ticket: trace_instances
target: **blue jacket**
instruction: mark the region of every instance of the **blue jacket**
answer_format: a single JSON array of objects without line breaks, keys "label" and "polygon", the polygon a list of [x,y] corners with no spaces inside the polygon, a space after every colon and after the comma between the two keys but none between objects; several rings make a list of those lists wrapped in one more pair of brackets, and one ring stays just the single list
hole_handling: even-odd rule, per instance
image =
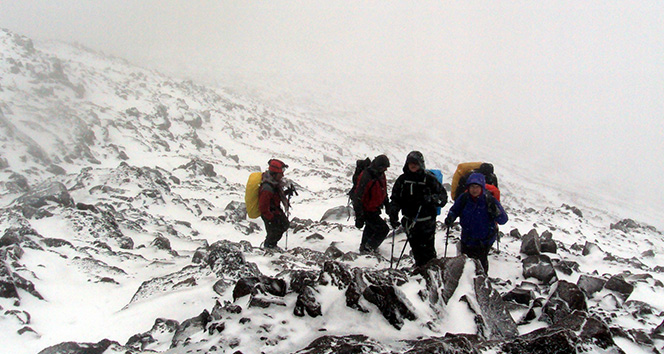
[{"label": "blue jacket", "polygon": [[489,248],[495,242],[497,233],[497,224],[503,225],[509,220],[502,206],[485,188],[485,180],[484,176],[478,173],[473,173],[468,179],[466,185],[477,184],[482,187],[482,194],[476,198],[472,198],[468,192],[465,192],[458,197],[448,213],[448,218],[452,221],[460,216],[460,223],[462,228],[461,241],[464,245],[472,247],[484,247]]}]

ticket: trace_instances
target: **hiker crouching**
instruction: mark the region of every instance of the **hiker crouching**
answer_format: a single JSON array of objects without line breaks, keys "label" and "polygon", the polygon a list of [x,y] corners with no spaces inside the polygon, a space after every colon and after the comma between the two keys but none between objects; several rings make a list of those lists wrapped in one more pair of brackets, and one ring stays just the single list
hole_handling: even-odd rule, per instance
[{"label": "hiker crouching", "polygon": [[447,202],[447,193],[440,182],[436,178],[433,173],[426,171],[423,155],[418,151],[413,151],[407,155],[402,175],[398,177],[392,190],[391,198],[390,223],[394,229],[400,225],[398,215],[401,210],[403,218],[401,222],[408,238],[415,261],[415,266],[420,267],[424,265],[429,261],[437,257],[435,246],[435,238],[437,207],[443,207]]},{"label": "hiker crouching", "polygon": [[457,217],[460,217],[461,233],[461,252],[472,258],[478,259],[482,265],[487,275],[489,269],[488,258],[488,252],[496,239],[498,231],[498,224],[502,225],[507,222],[508,218],[501,204],[485,187],[485,177],[480,173],[472,173],[466,183],[467,191],[458,196],[454,204],[450,209],[444,223],[449,229]]},{"label": "hiker crouching", "polygon": [[388,157],[384,155],[378,155],[371,163],[359,176],[354,196],[355,200],[354,205],[359,205],[356,209],[356,227],[361,228],[364,226],[359,252],[363,254],[374,252],[379,247],[386,237],[389,231],[389,228],[381,216],[381,212],[384,206],[389,205],[386,181],[385,172],[390,165]]},{"label": "hiker crouching", "polygon": [[290,206],[284,190],[284,183],[283,181],[284,171],[288,166],[281,161],[276,159],[272,159],[267,163],[269,164],[268,171],[263,173],[259,195],[259,208],[261,213],[261,217],[264,221],[267,234],[264,243],[264,248],[277,248],[277,244],[289,227],[289,221],[284,209],[287,210]]}]

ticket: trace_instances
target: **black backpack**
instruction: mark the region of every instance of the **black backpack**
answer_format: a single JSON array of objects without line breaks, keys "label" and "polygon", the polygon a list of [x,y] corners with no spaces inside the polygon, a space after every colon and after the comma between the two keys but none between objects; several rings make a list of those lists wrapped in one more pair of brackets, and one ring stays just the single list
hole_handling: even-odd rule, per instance
[{"label": "black backpack", "polygon": [[360,175],[369,167],[371,163],[371,159],[367,157],[366,159],[360,159],[356,161],[356,166],[352,178],[352,187],[348,193],[349,199],[357,216],[361,211],[361,202],[357,198],[357,189]]},{"label": "black backpack", "polygon": [[356,161],[356,165],[352,178],[352,187],[348,194],[351,198],[355,195],[357,185],[360,174],[367,168],[370,166],[371,162],[370,158],[367,157],[366,159],[360,159]]}]

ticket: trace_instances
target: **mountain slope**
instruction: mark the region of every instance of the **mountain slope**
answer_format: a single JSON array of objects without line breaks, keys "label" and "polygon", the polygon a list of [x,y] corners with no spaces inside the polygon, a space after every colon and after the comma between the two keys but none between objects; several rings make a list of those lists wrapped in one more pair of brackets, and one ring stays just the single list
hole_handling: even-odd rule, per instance
[{"label": "mountain slope", "polygon": [[[423,275],[410,274],[412,260],[406,252],[400,271],[388,271],[392,239],[387,239],[376,255],[358,256],[360,233],[347,219],[346,192],[355,158],[386,153],[393,162],[388,174],[389,186],[400,172],[403,159],[411,149],[422,149],[429,167],[441,166],[446,183],[465,152],[434,135],[411,134],[406,126],[378,125],[371,131],[335,117],[309,114],[295,107],[290,111],[225,91],[173,79],[84,48],[57,43],[36,46],[29,39],[5,30],[0,31],[0,176],[2,271],[0,278],[1,341],[16,353],[32,353],[63,342],[96,343],[94,348],[120,352],[166,351],[176,353],[192,350],[230,352],[309,352],[342,345],[378,352],[403,351],[426,352],[433,346],[449,346],[460,350],[469,343],[496,352],[512,352],[524,343],[538,343],[535,338],[517,337],[538,329],[568,345],[615,352],[662,350],[662,306],[655,299],[664,292],[662,270],[664,243],[659,230],[612,214],[601,207],[578,207],[571,193],[506,162],[498,164],[504,205],[510,218],[496,251],[490,255],[491,271],[487,279],[473,261],[460,257],[442,259]],[[244,184],[250,172],[262,170],[270,157],[282,158],[290,167],[286,175],[295,182],[300,193],[293,200],[293,226],[281,245],[287,252],[266,252],[258,248],[264,237],[261,223],[247,219],[242,207]],[[575,333],[559,332],[569,314],[570,301],[556,302],[566,284],[577,284],[585,293],[583,323]],[[444,229],[439,228],[436,248],[441,259],[445,251]],[[454,344],[442,336],[453,332],[470,336]],[[401,250],[406,237],[400,230],[395,236],[395,253]],[[524,304],[509,299],[516,293],[530,297]],[[456,255],[455,239],[450,240],[447,256]],[[528,273],[524,263],[544,269],[539,273]],[[540,245],[529,258],[528,240]],[[593,292],[584,284],[595,281],[603,284]],[[458,284],[453,286],[446,274],[452,269]],[[241,297],[242,285],[250,291]]]}]

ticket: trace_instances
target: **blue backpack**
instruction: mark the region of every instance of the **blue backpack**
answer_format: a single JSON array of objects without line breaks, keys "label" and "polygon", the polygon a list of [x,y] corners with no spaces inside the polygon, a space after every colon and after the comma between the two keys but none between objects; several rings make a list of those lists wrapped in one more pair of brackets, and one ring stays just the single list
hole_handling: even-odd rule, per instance
[{"label": "blue backpack", "polygon": [[[429,169],[428,172],[432,173],[441,184],[442,184],[443,176],[442,171],[437,169]],[[442,207],[438,207],[436,208],[437,212],[437,215],[440,215]]]}]

